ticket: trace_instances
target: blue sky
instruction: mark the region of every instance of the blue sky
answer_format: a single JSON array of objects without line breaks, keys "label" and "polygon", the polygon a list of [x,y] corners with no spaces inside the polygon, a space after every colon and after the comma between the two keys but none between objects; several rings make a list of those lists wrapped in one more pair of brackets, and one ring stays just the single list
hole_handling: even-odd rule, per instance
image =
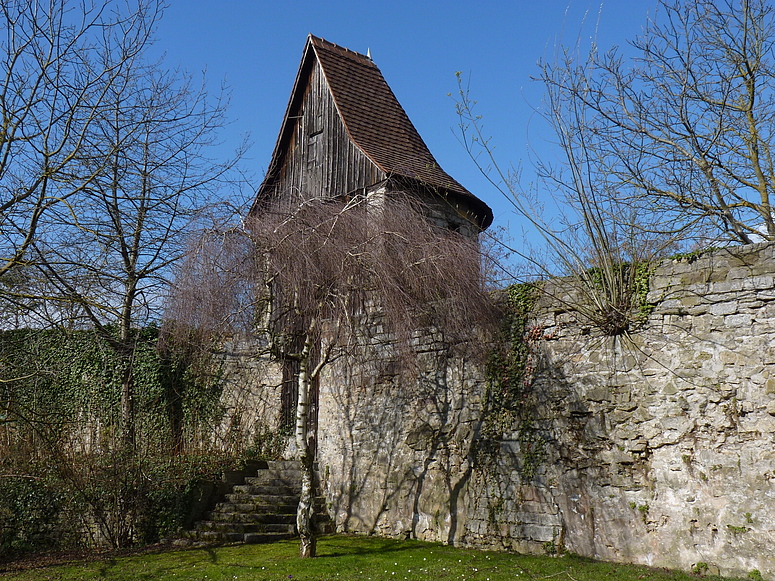
[{"label": "blue sky", "polygon": [[495,189],[483,179],[454,135],[457,119],[451,94],[457,92],[456,70],[470,80],[470,88],[502,165],[522,165],[524,180],[530,181],[529,148],[544,156],[555,155],[548,135],[534,113],[541,100],[541,86],[530,78],[538,73],[537,60],[551,57],[557,39],[573,42],[579,34],[586,41],[596,33],[599,47],[622,46],[641,31],[649,13],[653,14],[655,0],[609,0],[603,3],[586,0],[485,1],[356,1],[172,0],[158,27],[154,52],[164,52],[166,66],[179,67],[196,74],[204,70],[213,93],[224,80],[231,89],[230,126],[222,133],[226,145],[236,146],[242,134],[249,134],[253,145],[244,164],[260,183],[271,156],[308,32],[364,54],[368,50],[442,168],[495,209],[495,224],[515,230],[520,225]]}]

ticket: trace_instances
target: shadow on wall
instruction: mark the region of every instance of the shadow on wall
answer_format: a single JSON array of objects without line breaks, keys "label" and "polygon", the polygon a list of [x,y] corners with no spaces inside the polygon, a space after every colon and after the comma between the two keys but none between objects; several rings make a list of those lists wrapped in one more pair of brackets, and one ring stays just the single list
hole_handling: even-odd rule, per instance
[{"label": "shadow on wall", "polygon": [[476,475],[468,489],[477,504],[467,520],[468,543],[525,550],[530,540],[534,550],[558,551],[562,546],[583,556],[692,570],[699,562],[727,575],[744,575],[753,570],[772,571],[771,533],[765,523],[775,518],[761,491],[772,490],[775,459],[769,435],[775,430],[775,360],[774,246],[757,246],[720,251],[690,261],[681,259],[665,261],[651,279],[648,301],[655,306],[643,326],[621,337],[606,337],[564,306],[546,304],[534,314],[543,339],[534,346],[539,358],[526,415],[537,434],[546,442],[546,457],[531,479],[524,479],[529,439],[519,430],[505,431],[496,448],[492,475]]},{"label": "shadow on wall", "polygon": [[[632,373],[642,371],[644,358],[632,356],[637,350],[616,340],[576,330],[558,333],[550,329],[531,345],[535,373],[517,404],[510,409],[495,406],[482,369],[450,354],[441,343],[427,342],[419,356],[417,374],[400,373],[382,346],[362,354],[359,366],[338,365],[321,381],[320,436],[320,462],[333,514],[339,530],[518,550],[555,552],[567,548],[586,555],[629,555],[628,541],[614,543],[600,528],[616,523],[617,533],[642,540],[645,530],[644,506],[649,505],[649,452],[637,442],[625,448],[610,434],[612,421],[632,415]],[[600,354],[594,364],[578,355],[590,351]]]},{"label": "shadow on wall", "polygon": [[693,259],[665,261],[651,278],[648,301],[653,307],[643,325],[618,338],[605,337],[565,305],[541,304],[531,316],[527,335],[532,337],[532,379],[516,414],[495,414],[483,368],[453,355],[440,337],[418,336],[416,368],[402,371],[387,341],[361,345],[327,369],[320,382],[319,461],[326,493],[338,530],[506,549],[555,552],[565,548],[584,556],[691,570],[699,562],[730,576],[774,569],[770,525],[775,519],[775,508],[769,495],[775,481],[775,458],[771,436],[775,429],[775,246],[757,245]]},{"label": "shadow on wall", "polygon": [[351,367],[339,364],[321,381],[320,434],[319,459],[337,527],[344,531],[456,543],[464,523],[466,485],[473,472],[474,444],[481,425],[481,372],[460,359],[451,357],[448,347],[428,336],[418,340],[417,369],[401,371],[383,347],[369,347],[368,364]]}]

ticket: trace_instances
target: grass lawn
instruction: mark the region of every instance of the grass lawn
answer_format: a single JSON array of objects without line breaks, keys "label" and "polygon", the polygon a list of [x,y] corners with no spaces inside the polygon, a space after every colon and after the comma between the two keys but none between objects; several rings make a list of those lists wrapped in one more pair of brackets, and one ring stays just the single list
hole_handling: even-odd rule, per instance
[{"label": "grass lawn", "polygon": [[[415,541],[399,541],[368,537],[327,536],[319,539],[317,559],[301,561],[297,556],[298,546],[296,541],[285,541],[267,545],[245,545],[183,550],[116,558],[21,571],[0,573],[0,578],[17,581],[124,580],[128,581],[151,580],[170,581],[174,580],[229,581],[271,580],[300,581],[325,580],[433,580],[521,581],[541,579],[563,581],[698,581],[698,576],[639,567],[598,562],[569,555],[553,558],[471,550]],[[707,576],[704,581],[722,578]]]}]

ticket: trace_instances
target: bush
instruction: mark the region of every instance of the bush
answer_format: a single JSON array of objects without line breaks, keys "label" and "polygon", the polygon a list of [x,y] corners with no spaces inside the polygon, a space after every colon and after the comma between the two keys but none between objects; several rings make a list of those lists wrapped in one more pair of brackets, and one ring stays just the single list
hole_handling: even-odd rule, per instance
[{"label": "bush", "polygon": [[22,553],[74,544],[75,536],[61,525],[68,520],[66,491],[57,485],[56,479],[49,476],[9,475],[0,478],[0,560],[6,560]]},{"label": "bush", "polygon": [[116,548],[156,542],[177,532],[191,520],[192,509],[199,499],[198,494],[203,483],[217,481],[223,471],[234,467],[238,463],[234,458],[214,456],[151,456],[143,457],[120,454],[105,454],[82,459],[78,473],[73,474],[68,485],[74,498],[78,498],[86,511],[83,526],[92,533],[91,544],[107,544]]},{"label": "bush", "polygon": [[[218,362],[204,359],[192,371],[192,359],[157,349],[158,328],[135,329],[137,344],[132,369],[135,392],[137,448],[126,449],[120,439],[121,396],[120,361],[104,340],[89,331],[29,330],[0,331],[0,532],[0,560],[22,553],[47,549],[67,549],[79,545],[120,547],[155,542],[174,533],[188,521],[202,482],[219,479],[222,470],[236,466],[235,453],[245,447],[241,442],[230,453],[213,453],[212,426],[221,421],[221,381]],[[189,447],[199,455],[183,454]]]},{"label": "bush", "polygon": [[153,543],[175,534],[192,520],[192,509],[200,502],[204,483],[218,481],[224,470],[236,468],[238,463],[235,459],[210,455],[137,457],[104,453],[99,455],[72,457],[64,464],[61,459],[53,459],[46,472],[32,467],[36,474],[0,477],[0,560],[8,560],[25,553],[47,550],[68,549],[81,545],[121,547]]},{"label": "bush", "polygon": [[152,543],[175,534],[191,522],[193,509],[200,500],[204,483],[219,481],[223,472],[230,469],[236,469],[239,462],[233,458],[220,458],[209,456],[185,456],[187,457],[160,458],[149,461],[145,473],[147,488],[143,493],[142,510],[138,512],[137,541],[141,543]]}]

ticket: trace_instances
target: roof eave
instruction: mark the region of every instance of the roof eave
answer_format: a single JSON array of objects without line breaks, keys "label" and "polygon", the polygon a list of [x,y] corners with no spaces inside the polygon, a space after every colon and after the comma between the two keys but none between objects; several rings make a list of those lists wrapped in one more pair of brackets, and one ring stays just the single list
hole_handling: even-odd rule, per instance
[{"label": "roof eave", "polygon": [[[426,191],[431,195],[439,198],[450,204],[452,208],[466,218],[469,213],[473,218],[472,222],[484,232],[493,222],[494,216],[492,209],[483,201],[461,186],[457,189],[452,187],[443,187],[432,185],[416,177],[399,174],[395,174],[390,178],[398,185],[418,187]],[[461,207],[466,210],[461,212]]]}]

